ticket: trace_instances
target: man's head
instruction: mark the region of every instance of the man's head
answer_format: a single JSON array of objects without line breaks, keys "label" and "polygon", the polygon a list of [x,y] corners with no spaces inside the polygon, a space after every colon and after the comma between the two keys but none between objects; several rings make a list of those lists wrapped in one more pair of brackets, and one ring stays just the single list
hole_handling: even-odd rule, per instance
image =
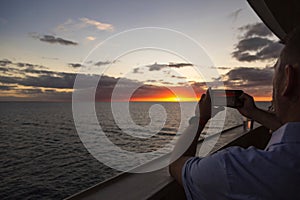
[{"label": "man's head", "polygon": [[281,53],[280,57],[277,62],[275,66],[275,72],[273,80],[273,93],[274,105],[276,113],[282,122],[295,121],[300,121],[300,29],[297,29],[290,34],[289,34],[285,42],[285,46]]}]

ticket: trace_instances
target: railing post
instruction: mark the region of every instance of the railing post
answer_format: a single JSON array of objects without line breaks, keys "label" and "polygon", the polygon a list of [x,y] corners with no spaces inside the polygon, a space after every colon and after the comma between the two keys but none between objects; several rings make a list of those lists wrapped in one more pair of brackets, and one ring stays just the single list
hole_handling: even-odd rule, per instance
[{"label": "railing post", "polygon": [[254,120],[243,116],[243,126],[245,131],[248,130],[253,130],[254,124]]}]

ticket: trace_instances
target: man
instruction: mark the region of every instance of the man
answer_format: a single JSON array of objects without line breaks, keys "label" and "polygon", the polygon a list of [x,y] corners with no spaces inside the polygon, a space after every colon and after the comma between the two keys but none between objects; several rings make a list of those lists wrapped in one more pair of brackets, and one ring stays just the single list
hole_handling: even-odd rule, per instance
[{"label": "man", "polygon": [[200,110],[200,116],[196,122],[199,123],[199,128],[193,141],[184,154],[169,166],[170,173],[184,188],[187,199],[206,199],[210,200],[229,199],[300,199],[300,100],[300,32],[299,30],[292,33],[286,41],[285,46],[275,66],[275,71],[273,79],[273,93],[274,113],[263,111],[256,107],[252,97],[246,94],[241,95],[241,99],[244,103],[243,107],[239,108],[240,113],[259,122],[268,128],[274,131],[270,140],[265,150],[261,150],[251,147],[245,149],[238,147],[230,147],[205,158],[194,157],[196,152],[197,140],[206,123],[211,117],[211,103],[209,92],[201,97],[199,104]]}]

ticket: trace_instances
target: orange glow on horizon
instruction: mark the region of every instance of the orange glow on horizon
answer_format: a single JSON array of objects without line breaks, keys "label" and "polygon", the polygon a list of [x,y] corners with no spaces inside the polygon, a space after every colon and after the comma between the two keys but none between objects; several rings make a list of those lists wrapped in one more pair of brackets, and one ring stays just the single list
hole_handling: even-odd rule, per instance
[{"label": "orange glow on horizon", "polygon": [[[134,97],[129,100],[132,102],[192,102],[199,101],[199,99],[201,95],[200,94],[197,98],[189,97],[178,97],[174,96],[166,97]],[[272,97],[264,97],[258,96],[260,97],[254,97],[254,100],[260,102],[268,102],[272,101]]]},{"label": "orange glow on horizon", "polygon": [[181,88],[179,87],[171,89],[164,87],[165,88],[161,88],[157,89],[158,88],[144,90],[143,88],[138,89],[132,96],[129,101],[136,102],[186,102],[199,101],[197,100],[201,97],[200,96],[195,94],[195,93],[192,94],[191,92],[187,90],[183,87]]},{"label": "orange glow on horizon", "polygon": [[160,98],[148,97],[144,97],[138,98],[138,97],[136,98],[131,98],[130,101],[133,102],[194,102],[199,100],[199,99],[191,97],[166,97]]},{"label": "orange glow on horizon", "polygon": [[254,100],[257,101],[261,101],[266,102],[270,101],[268,102],[272,101],[272,97],[268,96],[269,97],[257,96],[255,97],[254,95]]},{"label": "orange glow on horizon", "polygon": [[[153,94],[150,96],[145,95],[141,96],[137,95],[133,95],[130,99],[131,102],[195,102],[199,101],[200,98],[202,94],[197,94],[197,97],[193,97],[183,93],[177,95],[177,96],[170,91],[166,90],[166,91],[160,94]],[[254,100],[259,102],[261,101],[265,102],[272,101],[272,97],[268,96],[254,96]]]}]

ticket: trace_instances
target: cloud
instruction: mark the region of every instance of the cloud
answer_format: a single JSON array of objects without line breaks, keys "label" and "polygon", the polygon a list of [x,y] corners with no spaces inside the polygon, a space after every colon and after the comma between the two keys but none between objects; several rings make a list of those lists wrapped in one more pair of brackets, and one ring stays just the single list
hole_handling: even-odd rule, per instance
[{"label": "cloud", "polygon": [[248,38],[240,40],[236,46],[236,48],[240,51],[253,51],[258,50],[264,47],[268,46],[268,45],[273,43],[273,41],[265,38],[255,37],[251,37],[253,38]]},{"label": "cloud", "polygon": [[143,74],[143,72],[140,72],[140,68],[138,67],[133,69],[133,73],[138,74]]},{"label": "cloud", "polygon": [[239,28],[239,30],[245,32],[243,36],[240,40],[235,46],[235,51],[232,52],[232,57],[240,61],[244,61],[248,62],[259,61],[271,60],[277,58],[282,50],[283,46],[272,38],[271,36],[273,36],[269,29],[265,25],[261,23],[255,23],[257,24],[252,24],[244,26]]},{"label": "cloud", "polygon": [[45,35],[41,36],[33,36],[33,38],[38,39],[43,42],[49,43],[52,44],[59,44],[68,46],[69,45],[78,45],[78,43],[70,40],[68,40],[61,38],[50,35]]},{"label": "cloud", "polygon": [[251,83],[255,83],[259,85],[271,84],[272,82],[273,73],[273,69],[268,67],[262,69],[258,68],[250,68],[244,67],[241,67],[230,70],[227,74],[226,72],[225,76],[227,80],[227,82],[236,82],[236,81],[248,84]]},{"label": "cloud", "polygon": [[210,68],[215,69],[226,70],[231,69],[231,67],[226,67],[223,66],[219,67],[212,67]]},{"label": "cloud", "polygon": [[160,71],[161,69],[170,67],[173,68],[180,68],[184,67],[193,66],[193,64],[187,63],[175,63],[163,64],[159,64],[155,62],[155,63],[151,65],[149,65],[145,66],[149,68],[149,71]]},{"label": "cloud", "polygon": [[12,63],[15,65],[22,68],[25,67],[30,68],[34,68],[47,69],[47,67],[40,65],[30,64],[32,63],[17,62],[19,63]]},{"label": "cloud", "polygon": [[[75,80],[78,73],[58,72],[54,71],[37,69],[29,68],[25,68],[23,69],[10,69],[15,71],[19,74],[23,74],[23,76],[16,76],[0,75],[0,83],[5,84],[15,84],[23,86],[39,87],[59,89],[72,89]],[[100,80],[99,84],[104,87],[112,87],[118,82],[119,78],[112,77],[103,75]],[[81,74],[81,78],[88,80],[99,79],[99,75],[85,75]],[[127,79],[123,79],[123,86],[129,86],[137,83],[136,81]]]},{"label": "cloud", "polygon": [[[61,72],[24,67],[25,68],[14,68],[11,70],[17,70],[12,74],[0,74],[0,89],[3,93],[0,97],[1,100],[27,100],[56,101],[71,101],[71,92],[61,92],[61,90],[66,90],[73,89],[74,82],[78,74],[75,73]],[[134,80],[123,78],[122,79],[105,75],[99,77],[99,75],[92,75],[80,74],[82,81],[86,83],[100,79],[96,91],[95,97],[97,101],[110,101],[117,82],[124,92],[119,93],[116,100],[124,100],[127,94],[127,92],[138,87],[137,91],[134,93],[134,97],[139,98],[161,97],[162,94],[166,94],[173,95],[165,87],[148,84]],[[13,94],[22,94],[23,97],[13,96]],[[15,76],[15,73],[22,74],[22,76]],[[165,84],[172,85],[168,82],[165,82],[161,81]],[[148,81],[155,83],[155,80]],[[90,87],[88,83],[85,87]],[[181,86],[183,91],[185,86]],[[171,87],[180,87],[174,85]],[[21,89],[21,87],[26,87],[25,89]],[[6,95],[3,96],[4,92]],[[85,89],[84,87],[80,89]]]},{"label": "cloud", "polygon": [[231,19],[232,17],[235,22],[236,20],[237,19],[239,15],[244,9],[240,8],[231,13],[230,12],[229,16]]},{"label": "cloud", "polygon": [[[17,62],[15,63],[11,63],[9,67],[2,67],[8,69],[12,73],[6,73],[0,74],[0,91],[2,91],[0,98],[2,100],[20,100],[63,101],[71,101],[71,91],[73,88],[74,82],[78,74],[77,73],[61,72],[41,69],[34,67],[38,65],[28,63],[21,67],[16,67],[18,63],[23,63],[21,62]],[[137,91],[133,94],[135,98],[152,98],[154,97],[161,98],[162,94],[167,96],[173,94],[167,89],[171,87],[180,90],[184,94],[186,85],[179,86],[163,80],[157,81],[168,86],[168,88],[161,86],[155,86],[156,80],[150,80],[146,85],[146,83],[131,79],[114,77],[106,75],[101,76],[90,74],[79,74],[83,82],[87,84],[81,88],[84,92],[85,87],[90,87],[88,84],[91,81],[99,81],[95,96],[97,101],[110,101],[117,82],[123,90],[118,96],[116,100],[124,100],[128,92],[129,91],[138,87]],[[198,87],[197,90],[201,90]]]},{"label": "cloud", "polygon": [[75,22],[71,19],[67,19],[65,22],[59,25],[55,28],[55,31],[61,32],[66,31],[68,31],[68,27],[70,26],[74,26],[75,24]]},{"label": "cloud", "polygon": [[[0,71],[4,73],[13,73],[22,74],[25,72],[22,70],[31,71],[29,70],[40,69],[48,69],[48,68],[42,65],[33,64],[24,62],[17,62],[15,63],[7,59],[3,59],[1,60],[0,61],[0,66],[4,66],[2,67],[0,67]],[[21,71],[20,68],[23,68]],[[16,68],[17,67],[19,68]]]},{"label": "cloud", "polygon": [[96,38],[92,36],[87,36],[86,39],[90,41],[94,41]]},{"label": "cloud", "polygon": [[84,65],[82,65],[79,63],[68,63],[68,66],[74,68],[79,68],[83,66]]},{"label": "cloud", "polygon": [[[8,88],[7,92],[11,93],[10,94],[5,96],[0,96],[0,101],[17,101],[15,100],[22,101],[71,101],[72,97],[72,92],[65,91],[49,90],[44,90],[37,88],[26,89],[22,89],[15,87],[11,86],[7,86]],[[14,96],[13,93],[20,95],[20,94],[23,96]],[[1,91],[1,87],[0,85],[0,89]]]},{"label": "cloud", "polygon": [[107,65],[111,63],[110,61],[99,61],[94,64],[97,66]]},{"label": "cloud", "polygon": [[164,81],[160,83],[163,83],[161,84],[168,85],[173,85],[175,84],[167,81]]},{"label": "cloud", "polygon": [[245,32],[244,37],[244,38],[248,38],[252,36],[264,36],[262,37],[269,36],[273,36],[273,33],[269,30],[267,26],[262,23],[257,23],[253,24],[250,24],[240,27],[239,28],[240,31]]},{"label": "cloud", "polygon": [[11,62],[13,61],[11,61],[7,59],[3,59],[1,60],[0,61],[0,66],[6,66],[13,63]]},{"label": "cloud", "polygon": [[11,90],[15,88],[17,86],[10,86],[4,85],[0,85],[0,90]]},{"label": "cloud", "polygon": [[193,64],[187,63],[169,63],[168,67],[179,68],[190,66],[193,66]]},{"label": "cloud", "polygon": [[172,75],[171,78],[182,79],[186,79],[186,77],[180,76],[179,76]]},{"label": "cloud", "polygon": [[98,21],[87,18],[80,18],[81,21],[88,25],[93,26],[99,30],[113,31],[114,29],[114,28],[112,24],[103,23]]},{"label": "cloud", "polygon": [[231,70],[220,78],[224,83],[224,84],[227,88],[236,89],[241,89],[253,95],[258,96],[271,96],[272,88],[272,81],[274,70],[274,69],[269,67],[261,68],[252,68],[240,67]]},{"label": "cloud", "polygon": [[283,47],[283,45],[279,43],[275,42],[277,43],[272,43],[267,46],[257,53],[257,55],[260,59],[264,60],[269,59],[278,58]]},{"label": "cloud", "polygon": [[155,61],[155,63],[151,65],[149,65],[145,66],[149,68],[149,71],[160,71],[162,69],[167,67],[167,65],[163,64],[157,64]]},{"label": "cloud", "polygon": [[40,87],[51,88],[60,88],[69,89],[73,88],[73,85],[76,75],[69,74],[65,74],[62,76],[55,77],[57,76],[55,76],[42,74],[43,75],[37,76],[30,76],[28,75],[24,77],[16,77],[0,76],[0,82],[4,84],[16,84],[24,86]]},{"label": "cloud", "polygon": [[[267,60],[274,59],[278,58],[283,47],[284,46],[279,43],[275,42],[271,42],[267,44],[263,43],[257,44],[257,46],[254,45],[250,43],[246,45],[250,48],[249,49],[257,48],[259,50],[248,50],[244,48],[247,46],[243,46],[242,48],[237,48],[237,50],[233,52],[232,51],[232,56],[238,60],[241,61],[245,61],[249,62],[256,61],[262,61]],[[241,50],[244,49],[246,50]]]},{"label": "cloud", "polygon": [[19,90],[19,93],[26,94],[38,94],[43,93],[43,90],[39,89],[34,89],[36,88],[32,89],[23,89]]},{"label": "cloud", "polygon": [[[114,26],[111,24],[101,22],[87,18],[80,18],[78,19],[68,19],[63,23],[57,26],[54,30],[54,32],[60,33],[63,32],[67,32],[72,33],[77,32],[88,27],[94,27],[98,30],[103,31],[112,31],[114,30]],[[96,39],[95,37],[91,36],[86,36],[85,40],[86,39],[91,41]]]},{"label": "cloud", "polygon": [[155,80],[146,80],[145,82],[151,83],[155,83],[159,81]]},{"label": "cloud", "polygon": [[4,72],[4,73],[9,71],[9,68],[0,67],[0,72]]}]

